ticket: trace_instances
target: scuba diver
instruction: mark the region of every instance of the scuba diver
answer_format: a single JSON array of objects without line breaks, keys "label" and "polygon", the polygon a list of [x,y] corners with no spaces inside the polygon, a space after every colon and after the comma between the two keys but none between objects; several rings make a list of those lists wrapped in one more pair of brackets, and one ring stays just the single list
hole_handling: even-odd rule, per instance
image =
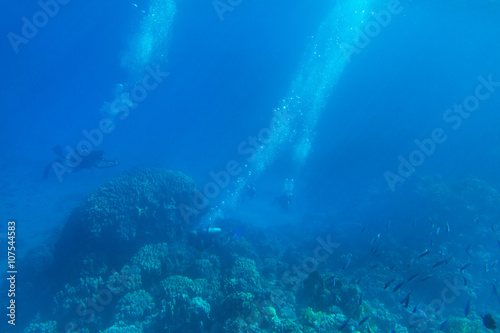
[{"label": "scuba diver", "polygon": [[204,227],[196,230],[192,230],[188,235],[188,239],[192,245],[196,246],[200,250],[204,250],[209,247],[216,246],[220,245],[220,241],[219,237],[222,232],[221,228],[209,227]]},{"label": "scuba diver", "polygon": [[[52,149],[59,158],[51,162],[44,170],[42,179],[47,178],[51,169],[53,169],[57,176],[59,177],[66,172],[70,173],[84,169],[99,168],[106,168],[119,165],[118,160],[110,160],[104,159],[104,152],[100,150],[82,151],[82,152],[73,154],[73,156],[65,156],[61,146],[56,146]],[[72,158],[77,160],[75,162]]]},{"label": "scuba diver", "polygon": [[246,202],[245,201],[246,196],[249,200],[253,200],[256,197],[257,193],[256,187],[252,184],[246,184],[243,190],[242,202]]},{"label": "scuba diver", "polygon": [[273,205],[277,203],[279,204],[283,211],[287,211],[290,209],[291,201],[293,194],[294,184],[294,180],[292,179],[285,179],[284,189],[283,190],[282,194],[274,199],[273,204]]}]

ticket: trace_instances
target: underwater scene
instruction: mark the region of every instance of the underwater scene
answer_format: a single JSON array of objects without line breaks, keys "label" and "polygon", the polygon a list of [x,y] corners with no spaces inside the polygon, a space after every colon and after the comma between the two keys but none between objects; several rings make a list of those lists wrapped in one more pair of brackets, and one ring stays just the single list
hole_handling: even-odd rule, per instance
[{"label": "underwater scene", "polygon": [[135,0],[131,1],[23,0],[1,3],[0,90],[2,105],[0,112],[0,246],[1,332],[44,333],[152,333],[348,333],[499,332],[500,312],[500,0],[296,0],[282,1],[217,0]]}]

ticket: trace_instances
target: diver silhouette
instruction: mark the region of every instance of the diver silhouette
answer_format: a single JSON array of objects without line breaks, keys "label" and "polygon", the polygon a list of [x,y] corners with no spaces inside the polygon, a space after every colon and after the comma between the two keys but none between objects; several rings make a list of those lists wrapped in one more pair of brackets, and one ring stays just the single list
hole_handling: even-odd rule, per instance
[{"label": "diver silhouette", "polygon": [[74,154],[65,156],[61,146],[56,146],[51,150],[59,157],[46,166],[43,173],[43,179],[47,179],[51,169],[53,170],[57,177],[61,180],[61,175],[65,173],[70,173],[84,169],[99,168],[107,168],[116,166],[120,163],[116,160],[110,160],[104,159],[104,152],[100,150],[92,150],[88,151],[86,150],[79,153],[74,152]]}]

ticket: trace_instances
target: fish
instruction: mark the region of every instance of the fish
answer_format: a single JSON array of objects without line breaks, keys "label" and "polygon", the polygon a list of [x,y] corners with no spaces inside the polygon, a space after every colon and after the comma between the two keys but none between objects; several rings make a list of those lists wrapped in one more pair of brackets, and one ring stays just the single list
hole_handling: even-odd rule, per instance
[{"label": "fish", "polygon": [[361,233],[364,233],[366,229],[366,225],[363,225],[362,228]]},{"label": "fish", "polygon": [[448,234],[450,231],[450,226],[448,222],[446,223],[447,229]]},{"label": "fish", "polygon": [[370,315],[367,316],[360,320],[360,323],[359,321],[358,326],[360,326],[367,321],[370,317]]},{"label": "fish", "polygon": [[474,220],[474,222],[477,224],[475,225],[479,225],[479,217],[476,217]]},{"label": "fish", "polygon": [[496,330],[497,328],[497,327],[496,323],[491,314],[487,314],[483,316],[481,316],[483,320],[483,323],[485,327],[491,330]]},{"label": "fish", "polygon": [[349,266],[351,262],[351,258],[350,257],[343,267],[343,270],[347,269]]},{"label": "fish", "polygon": [[498,296],[498,291],[496,286],[495,283],[492,283],[493,289],[495,295]]},{"label": "fish", "polygon": [[386,290],[396,279],[394,278],[390,280],[391,281],[386,282],[384,286],[384,290]]},{"label": "fish", "polygon": [[444,264],[448,264],[449,259],[445,259],[445,260],[440,261],[433,265],[432,268],[435,268],[440,266]]},{"label": "fish", "polygon": [[439,226],[436,230],[436,233],[435,233],[437,237],[439,235],[440,231],[441,228]]},{"label": "fish", "polygon": [[338,330],[339,332],[343,330],[348,324],[349,323],[349,319],[347,319],[339,328]]},{"label": "fish", "polygon": [[466,305],[464,311],[465,318],[466,316],[467,318],[470,310],[470,300],[469,300]]},{"label": "fish", "polygon": [[423,282],[431,278],[432,276],[433,278],[433,274],[430,274],[426,276],[421,279],[420,281]]},{"label": "fish", "polygon": [[494,234],[496,234],[496,231],[494,225],[491,225],[491,229]]},{"label": "fish", "polygon": [[369,326],[367,326],[367,333],[371,333],[371,331]]},{"label": "fish", "polygon": [[363,301],[363,294],[361,293],[359,297],[359,303],[357,304],[361,305]]},{"label": "fish", "polygon": [[421,258],[427,256],[429,254],[430,254],[431,251],[427,249],[425,251],[420,254],[418,258]]},{"label": "fish", "polygon": [[463,276],[462,276],[464,284],[464,286],[467,286],[468,282],[466,278]]},{"label": "fish", "polygon": [[469,265],[473,264],[471,262],[466,264],[460,268],[460,272],[463,273],[463,271],[469,267],[471,266]]},{"label": "fish", "polygon": [[448,323],[448,319],[447,319],[441,323],[438,329],[438,331],[443,331],[443,330],[447,324]]},{"label": "fish", "polygon": [[407,280],[408,284],[410,282],[417,277],[420,273],[417,273],[413,275],[408,278]]},{"label": "fish", "polygon": [[399,303],[402,304],[406,307],[404,308],[408,308],[410,299],[411,292],[409,293],[408,293],[406,297]]},{"label": "fish", "polygon": [[405,281],[402,282],[395,286],[395,289],[394,287],[393,292],[395,292],[401,288],[405,283]]},{"label": "fish", "polygon": [[[471,257],[470,253],[471,245],[470,243],[466,248],[465,251],[468,256]],[[500,246],[500,241],[499,244]]]},{"label": "fish", "polygon": [[380,239],[381,235],[380,232],[371,242],[372,246],[373,245]]},{"label": "fish", "polygon": [[412,312],[413,314],[417,312],[419,309],[421,304],[419,303],[421,302],[417,303],[417,306],[416,304]]},{"label": "fish", "polygon": [[376,264],[370,267],[371,271],[372,270],[378,267],[379,265],[380,264]]}]

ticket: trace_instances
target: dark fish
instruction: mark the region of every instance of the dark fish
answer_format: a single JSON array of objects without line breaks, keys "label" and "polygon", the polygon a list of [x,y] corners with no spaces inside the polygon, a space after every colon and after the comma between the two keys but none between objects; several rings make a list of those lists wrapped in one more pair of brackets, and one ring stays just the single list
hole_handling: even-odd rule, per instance
[{"label": "dark fish", "polygon": [[466,278],[463,276],[462,276],[464,284],[464,286],[467,286],[468,282]]},{"label": "dark fish", "polygon": [[395,292],[401,288],[405,283],[405,281],[402,282],[397,285],[396,286],[393,290],[393,292]]},{"label": "dark fish", "polygon": [[479,219],[477,216],[474,220],[474,222],[477,224],[475,225],[479,225]]},{"label": "dark fish", "polygon": [[379,265],[380,264],[376,264],[372,266],[371,267],[370,269],[372,270],[378,267]]},{"label": "dark fish", "polygon": [[469,300],[466,305],[465,308],[464,313],[465,317],[467,317],[469,313],[470,309],[470,300]]},{"label": "dark fish", "polygon": [[430,254],[431,251],[427,249],[428,250],[426,250],[419,255],[419,259],[420,258],[427,256],[429,254]]},{"label": "dark fish", "polygon": [[360,326],[367,321],[370,317],[370,316],[371,315],[367,316],[362,319],[361,320],[358,324],[358,326]]},{"label": "dark fish", "polygon": [[361,293],[359,297],[359,305],[361,305],[363,300],[363,294]]},{"label": "dark fish", "polygon": [[443,330],[447,324],[448,323],[448,319],[446,319],[446,320],[442,322],[438,329],[438,331],[443,331]]},{"label": "dark fish", "polygon": [[408,278],[407,280],[408,284],[410,282],[417,277],[420,273],[417,273],[413,275]]},{"label": "dark fish", "polygon": [[402,304],[406,307],[404,308],[408,308],[410,299],[411,292],[409,293],[408,293],[406,297],[399,303]]},{"label": "dark fish", "polygon": [[367,326],[367,333],[371,333],[371,331],[369,326]]},{"label": "dark fish", "polygon": [[351,262],[351,261],[350,257],[343,267],[343,270],[347,269],[349,266]]},{"label": "dark fish", "polygon": [[390,270],[393,270],[395,267],[395,265],[394,265],[390,267]]},{"label": "dark fish", "polygon": [[359,285],[363,277],[360,277],[356,282],[357,285]]},{"label": "dark fish", "polygon": [[481,316],[483,320],[483,323],[485,327],[491,330],[496,330],[497,328],[497,327],[496,323],[491,314],[487,314],[483,316]]},{"label": "dark fish", "polygon": [[[470,257],[471,257],[470,253],[471,245],[470,243],[466,248],[465,250],[467,255]],[[500,246],[500,241],[499,244]]]},{"label": "dark fish", "polygon": [[496,231],[494,225],[491,225],[491,228],[492,232],[496,234]]},{"label": "dark fish", "polygon": [[366,229],[366,225],[363,225],[361,232],[361,233],[365,233],[364,232]]},{"label": "dark fish", "polygon": [[500,240],[497,240],[497,243],[500,248]]},{"label": "dark fish", "polygon": [[384,290],[386,290],[395,280],[395,278],[391,279],[390,281],[386,282],[384,286]]},{"label": "dark fish", "polygon": [[339,328],[338,330],[339,332],[343,330],[348,324],[349,323],[349,319],[347,319]]},{"label": "dark fish", "polygon": [[469,266],[473,263],[470,263],[466,264],[460,268],[461,273],[463,273],[463,271],[469,267],[471,267]]},{"label": "dark fish", "polygon": [[412,312],[412,313],[416,313],[416,312],[420,307],[420,303],[419,303],[416,305],[415,306]]},{"label": "dark fish", "polygon": [[373,245],[380,239],[381,234],[379,233],[371,242],[372,246]]},{"label": "dark fish", "polygon": [[495,295],[498,296],[498,291],[496,287],[495,283],[492,283],[493,289]]},{"label": "dark fish", "polygon": [[433,274],[430,274],[426,276],[421,279],[420,281],[423,282],[431,278],[432,276],[433,278]]},{"label": "dark fish", "polygon": [[448,259],[446,259],[441,261],[440,261],[433,265],[432,268],[435,268],[448,263]]}]

